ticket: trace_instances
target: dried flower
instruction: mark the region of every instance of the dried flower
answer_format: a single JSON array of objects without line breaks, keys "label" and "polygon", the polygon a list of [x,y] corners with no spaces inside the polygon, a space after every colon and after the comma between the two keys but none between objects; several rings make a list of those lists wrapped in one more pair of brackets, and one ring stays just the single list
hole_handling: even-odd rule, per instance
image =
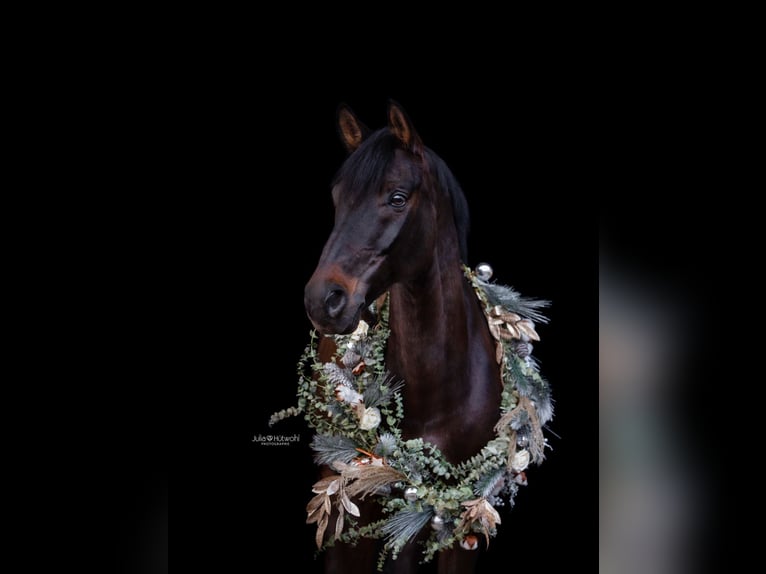
[{"label": "dried flower", "polygon": [[353,406],[360,404],[363,400],[363,396],[359,393],[353,389],[342,384],[338,384],[335,389],[336,393],[336,397],[340,402],[344,402],[348,403]]},{"label": "dried flower", "polygon": [[364,320],[360,320],[358,325],[354,332],[351,334],[350,339],[347,345],[348,349],[354,348],[358,342],[362,339],[367,337],[369,326]]},{"label": "dried flower", "polygon": [[530,460],[530,454],[528,450],[525,449],[518,451],[514,454],[511,464],[512,470],[516,472],[520,472],[524,470],[528,467]]},{"label": "dried flower", "polygon": [[466,509],[460,516],[460,521],[457,527],[466,530],[472,526],[474,522],[478,522],[485,536],[487,542],[487,546],[489,546],[490,531],[496,530],[496,525],[501,523],[501,519],[498,513],[492,505],[488,502],[486,498],[481,497],[479,498],[461,503]]},{"label": "dried flower", "polygon": [[370,430],[376,428],[380,424],[381,420],[381,413],[377,407],[369,407],[364,410],[363,414],[360,420],[359,427],[363,430]]}]

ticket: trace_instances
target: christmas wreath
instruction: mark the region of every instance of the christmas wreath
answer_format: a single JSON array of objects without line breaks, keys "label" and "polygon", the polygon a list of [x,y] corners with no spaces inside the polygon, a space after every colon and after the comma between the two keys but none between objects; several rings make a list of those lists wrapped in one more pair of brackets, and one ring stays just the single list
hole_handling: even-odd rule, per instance
[{"label": "christmas wreath", "polygon": [[[539,341],[534,322],[548,322],[540,310],[549,302],[525,298],[509,287],[490,282],[492,271],[488,264],[481,264],[473,271],[464,266],[464,273],[471,283],[482,306],[496,344],[496,357],[501,369],[503,386],[499,419],[494,428],[496,435],[475,456],[458,464],[449,463],[436,446],[420,439],[403,439],[400,428],[405,406],[400,392],[405,382],[397,380],[385,369],[385,352],[388,335],[388,301],[370,310],[377,316],[373,327],[363,320],[351,335],[333,335],[338,351],[331,362],[320,362],[318,355],[318,334],[312,330],[309,343],[298,364],[298,405],[273,414],[270,423],[303,413],[310,427],[317,431],[311,443],[316,463],[329,466],[337,472],[314,483],[314,496],[307,505],[307,523],[317,523],[316,542],[320,550],[338,541],[353,544],[363,538],[385,539],[379,562],[381,568],[389,551],[394,559],[405,545],[430,523],[431,531],[422,541],[424,562],[430,561],[438,551],[458,544],[469,550],[478,548],[478,535],[483,535],[488,543],[501,519],[496,507],[512,503],[520,485],[527,485],[525,470],[530,463],[541,464],[547,444],[542,428],[554,416],[549,384],[539,375],[539,368],[532,356],[532,341]],[[359,525],[360,509],[352,500],[373,497],[381,505],[384,518],[364,525]],[[324,538],[333,507],[337,509],[335,533],[328,541]]]}]

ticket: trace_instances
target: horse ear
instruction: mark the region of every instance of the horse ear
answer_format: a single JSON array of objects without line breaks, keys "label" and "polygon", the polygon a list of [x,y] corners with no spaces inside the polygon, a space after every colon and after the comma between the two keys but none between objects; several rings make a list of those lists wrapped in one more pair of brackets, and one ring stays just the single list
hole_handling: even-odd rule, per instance
[{"label": "horse ear", "polygon": [[404,144],[405,148],[417,153],[421,152],[422,143],[411,122],[407,115],[399,104],[390,99],[388,110],[389,127],[393,134]]},{"label": "horse ear", "polygon": [[341,104],[338,109],[338,129],[341,140],[349,153],[353,153],[358,148],[369,133],[369,129],[358,119],[350,108],[346,104]]}]

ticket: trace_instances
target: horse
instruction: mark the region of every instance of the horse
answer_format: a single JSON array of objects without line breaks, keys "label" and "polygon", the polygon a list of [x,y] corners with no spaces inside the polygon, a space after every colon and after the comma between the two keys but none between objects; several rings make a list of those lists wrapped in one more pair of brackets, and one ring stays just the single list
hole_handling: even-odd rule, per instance
[{"label": "horse", "polygon": [[[388,370],[406,382],[403,389],[405,415],[401,426],[404,438],[420,437],[437,446],[454,465],[476,454],[493,436],[493,427],[498,417],[502,382],[493,340],[483,310],[461,267],[467,260],[468,204],[460,186],[445,162],[423,143],[404,109],[393,100],[388,106],[388,125],[374,132],[367,128],[345,104],[338,107],[338,134],[348,153],[331,186],[336,221],[315,269],[305,288],[305,309],[312,324],[320,334],[347,334],[354,331],[367,308],[388,291],[390,336],[385,356]],[[375,541],[362,541],[354,548],[338,545],[325,551],[326,572],[375,572]],[[474,572],[478,553],[455,547],[440,552],[436,564],[439,574]],[[386,572],[407,573],[419,571],[418,554],[412,541],[397,558],[386,565]]]}]

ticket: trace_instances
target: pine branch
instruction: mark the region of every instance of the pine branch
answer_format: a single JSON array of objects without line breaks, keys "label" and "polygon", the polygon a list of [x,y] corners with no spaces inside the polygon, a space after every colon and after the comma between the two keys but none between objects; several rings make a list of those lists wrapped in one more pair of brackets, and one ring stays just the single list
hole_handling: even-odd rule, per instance
[{"label": "pine branch", "polygon": [[532,397],[535,401],[537,414],[540,420],[540,426],[544,425],[553,418],[554,411],[553,407],[554,401],[551,395],[550,387],[544,379],[541,379],[541,384],[535,385],[535,392]]},{"label": "pine branch", "polygon": [[366,407],[373,407],[386,405],[390,402],[394,395],[402,389],[405,383],[401,380],[397,381],[393,375],[387,373],[382,376],[377,377],[364,391],[363,396],[364,403]]},{"label": "pine branch", "polygon": [[341,461],[345,463],[349,463],[360,454],[356,449],[356,444],[350,439],[344,436],[316,434],[313,439],[310,445],[315,452],[314,459],[317,464],[331,465],[334,461]]},{"label": "pine branch", "polygon": [[384,458],[392,456],[397,447],[397,439],[392,433],[383,433],[379,436],[378,443],[374,449],[374,453]]},{"label": "pine branch", "polygon": [[516,355],[512,355],[507,362],[507,366],[510,372],[511,378],[515,387],[522,396],[529,396],[532,391],[533,382],[526,375],[522,367],[524,363]]},{"label": "pine branch", "polygon": [[481,477],[474,485],[474,492],[478,497],[489,498],[498,487],[502,487],[502,482],[507,472],[507,468],[503,467]]},{"label": "pine branch", "polygon": [[477,278],[476,281],[486,293],[488,302],[493,306],[500,305],[512,312],[540,323],[548,323],[548,318],[538,310],[549,307],[551,301],[528,298],[522,296],[511,287],[483,281]]},{"label": "pine branch", "polygon": [[394,514],[383,526],[381,530],[386,539],[386,547],[391,548],[396,552],[400,549],[416,535],[430,520],[434,514],[433,507],[428,507],[423,510],[417,510],[413,508],[407,507]]},{"label": "pine branch", "polygon": [[531,367],[526,365],[523,359],[514,355],[508,363],[512,379],[520,395],[528,397],[535,401],[537,413],[540,420],[542,426],[552,419],[553,415],[553,403],[549,384]]}]

